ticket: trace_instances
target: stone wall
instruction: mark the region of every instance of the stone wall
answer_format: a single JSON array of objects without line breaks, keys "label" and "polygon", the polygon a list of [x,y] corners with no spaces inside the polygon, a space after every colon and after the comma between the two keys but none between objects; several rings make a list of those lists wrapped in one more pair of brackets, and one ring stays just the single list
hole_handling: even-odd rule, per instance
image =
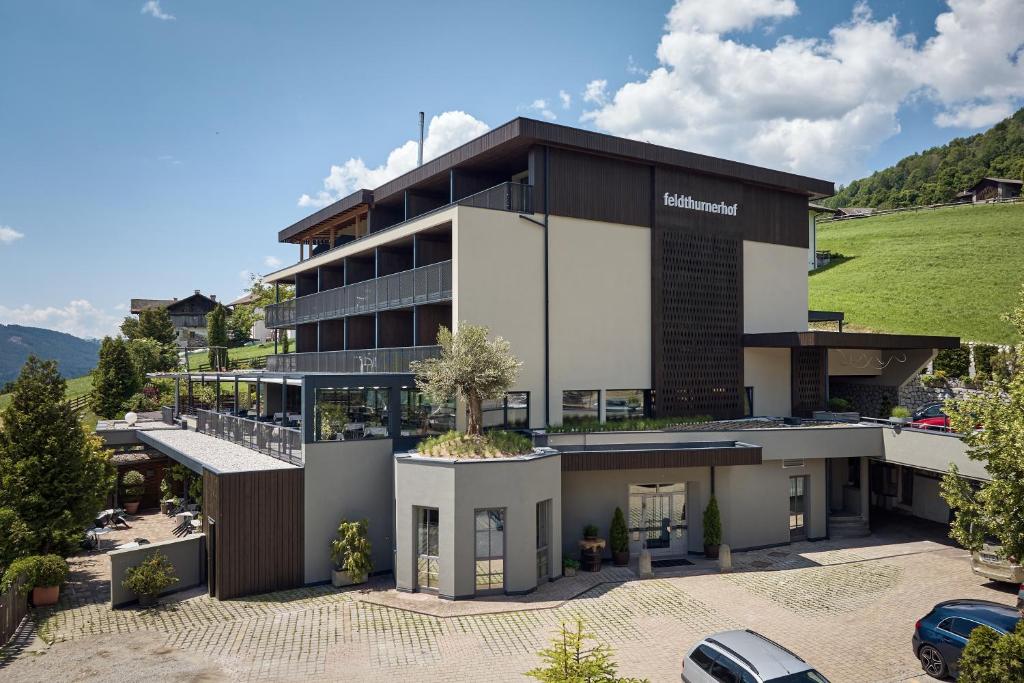
[{"label": "stone wall", "polygon": [[895,386],[863,384],[854,382],[830,380],[829,387],[829,396],[843,398],[851,402],[853,410],[867,417],[889,417],[881,414],[887,403],[889,409],[899,404],[899,388]]}]

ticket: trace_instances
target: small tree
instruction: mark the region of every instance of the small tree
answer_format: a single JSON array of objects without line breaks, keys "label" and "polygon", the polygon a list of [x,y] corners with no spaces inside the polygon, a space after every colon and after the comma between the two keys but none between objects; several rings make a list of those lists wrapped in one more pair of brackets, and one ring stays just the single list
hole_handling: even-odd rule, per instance
[{"label": "small tree", "polygon": [[166,556],[158,551],[154,551],[145,558],[139,565],[126,569],[125,578],[122,582],[123,587],[139,595],[141,604],[151,604],[157,597],[179,581],[173,565]]},{"label": "small tree", "polygon": [[620,507],[616,507],[613,516],[609,531],[609,541],[612,552],[616,552],[620,553],[628,551],[629,547],[628,528],[625,521],[624,515]]},{"label": "small tree", "polygon": [[128,400],[141,388],[141,382],[125,340],[118,337],[105,337],[101,345],[98,364],[93,373],[93,390],[91,398],[91,407],[98,416],[105,418],[114,418],[122,415],[125,411]]},{"label": "small tree", "polygon": [[372,570],[371,544],[368,538],[368,520],[350,521],[344,519],[340,522],[337,532],[337,538],[331,542],[331,556],[337,570],[343,570],[348,572],[353,582],[358,583],[363,582]]},{"label": "small tree", "polygon": [[593,636],[585,631],[582,619],[577,617],[574,631],[563,622],[559,632],[552,641],[551,646],[540,651],[539,655],[545,665],[527,671],[525,675],[545,683],[641,683],[646,679],[621,678],[617,676],[617,667],[612,658],[612,652],[609,646],[601,644],[589,646],[588,641],[596,640]]},{"label": "small tree", "polygon": [[166,372],[174,369],[178,363],[177,352],[173,346],[161,344],[155,340],[147,338],[139,338],[127,341],[127,347],[138,375],[140,383],[145,383],[145,374],[156,372]]},{"label": "small tree", "polygon": [[209,348],[208,357],[211,368],[221,368],[227,365],[227,347],[229,342],[227,328],[227,316],[226,309],[223,305],[218,303],[207,315],[207,341]]},{"label": "small tree", "polygon": [[489,328],[461,322],[455,334],[442,325],[436,338],[441,348],[441,357],[411,362],[411,369],[416,375],[416,385],[433,403],[442,404],[457,398],[465,401],[468,411],[467,435],[480,435],[482,427],[482,401],[500,399],[515,383],[521,363],[511,352],[509,343],[500,337],[488,340]]},{"label": "small tree", "polygon": [[[989,383],[980,394],[967,396],[946,406],[952,429],[961,434],[970,459],[983,463],[991,479],[978,490],[959,475],[958,468],[953,464],[942,481],[941,494],[954,513],[950,536],[971,551],[981,549],[986,533],[995,536],[1002,547],[1001,552],[1005,557],[1024,558],[1024,507],[1020,503],[1024,497],[1024,373],[1017,368],[1006,382]],[[1019,305],[1007,318],[1016,328],[1019,334],[1024,335],[1024,289]]]},{"label": "small tree", "polygon": [[257,319],[254,307],[250,304],[239,304],[234,306],[230,316],[227,321],[228,331],[228,343],[232,348],[241,346],[248,342],[252,337],[252,328]]},{"label": "small tree", "polygon": [[42,361],[30,356],[16,382],[13,400],[0,416],[0,508],[7,508],[26,525],[32,552],[45,553],[69,551],[82,539],[82,530],[91,523],[114,483],[114,469],[98,438],[87,433],[78,417],[64,397],[66,387],[54,361]]},{"label": "small tree", "polygon": [[1003,683],[1009,681],[1024,681],[1024,620],[1020,620],[1014,631],[1004,635],[985,627],[974,628],[959,660],[959,683]]},{"label": "small tree", "polygon": [[703,514],[703,541],[705,546],[717,546],[721,544],[722,538],[722,533],[720,513],[716,497],[712,495],[706,508]]},{"label": "small tree", "polygon": [[8,566],[17,559],[25,556],[32,552],[36,545],[35,536],[32,531],[13,509],[0,507],[0,527],[3,531],[0,535],[0,570]]}]

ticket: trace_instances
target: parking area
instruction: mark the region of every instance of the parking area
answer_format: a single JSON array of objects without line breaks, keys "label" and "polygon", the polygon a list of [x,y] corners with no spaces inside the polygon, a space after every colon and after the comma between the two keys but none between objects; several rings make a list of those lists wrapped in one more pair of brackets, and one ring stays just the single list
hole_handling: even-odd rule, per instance
[{"label": "parking area", "polygon": [[473,601],[455,603],[443,613],[390,603],[389,583],[379,582],[359,591],[319,586],[218,603],[197,592],[152,609],[109,610],[106,604],[69,586],[58,608],[38,614],[38,640],[25,645],[0,665],[0,679],[23,681],[53,681],[74,670],[76,680],[324,680],[449,681],[520,680],[561,622],[581,616],[598,638],[614,647],[621,675],[642,676],[654,681],[678,681],[682,653],[702,636],[718,630],[743,627],[756,629],[805,657],[836,683],[915,680],[921,672],[908,647],[914,622],[936,602],[957,597],[975,597],[1013,604],[1015,592],[972,576],[966,554],[925,529],[890,523],[870,538],[813,543],[735,554],[736,571],[728,575],[681,567],[641,581],[625,570],[609,568],[583,579],[582,594],[565,600],[566,579],[551,585],[550,593],[518,606],[513,600],[495,602],[489,614]]}]

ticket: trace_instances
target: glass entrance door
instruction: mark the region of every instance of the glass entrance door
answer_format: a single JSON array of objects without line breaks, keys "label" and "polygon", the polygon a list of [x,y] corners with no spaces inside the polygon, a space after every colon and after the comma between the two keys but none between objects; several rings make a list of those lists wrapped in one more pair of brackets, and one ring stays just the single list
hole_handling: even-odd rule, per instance
[{"label": "glass entrance door", "polygon": [[630,509],[629,514],[630,536],[630,550],[633,555],[646,547],[654,557],[681,556],[687,553],[686,522],[686,483],[667,483],[665,484],[635,484],[629,486]]},{"label": "glass entrance door", "polygon": [[807,486],[808,476],[801,476],[789,477],[789,524],[791,541],[806,540],[806,532]]},{"label": "glass entrance door", "polygon": [[477,510],[475,514],[475,563],[476,593],[499,592],[504,590],[504,542],[505,508]]}]

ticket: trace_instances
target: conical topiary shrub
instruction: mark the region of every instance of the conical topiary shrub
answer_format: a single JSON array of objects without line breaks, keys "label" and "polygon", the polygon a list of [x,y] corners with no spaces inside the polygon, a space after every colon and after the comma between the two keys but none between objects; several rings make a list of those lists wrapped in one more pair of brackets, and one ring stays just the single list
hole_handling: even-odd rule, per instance
[{"label": "conical topiary shrub", "polygon": [[609,541],[615,566],[624,566],[628,564],[629,560],[629,545],[628,528],[625,521],[624,515],[620,507],[616,507],[614,512],[609,531]]},{"label": "conical topiary shrub", "polygon": [[720,545],[722,541],[722,533],[720,513],[716,498],[712,495],[706,508],[703,515],[703,540],[705,552],[705,556],[710,559],[717,559]]}]

